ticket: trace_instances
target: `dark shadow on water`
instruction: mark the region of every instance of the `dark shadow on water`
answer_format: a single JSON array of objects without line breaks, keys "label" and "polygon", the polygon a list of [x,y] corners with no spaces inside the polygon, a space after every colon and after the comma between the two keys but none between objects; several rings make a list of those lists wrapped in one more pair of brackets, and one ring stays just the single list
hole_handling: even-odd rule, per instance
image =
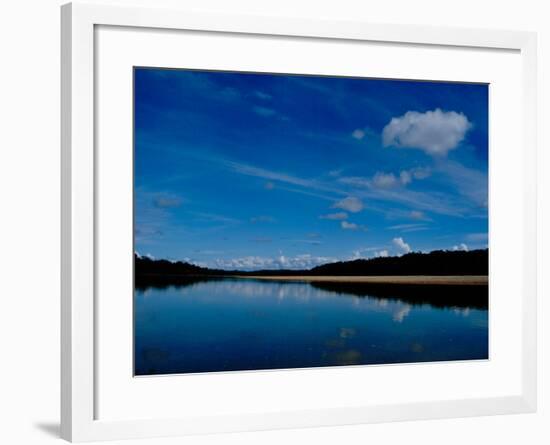
[{"label": "dark shadow on water", "polygon": [[34,424],[35,428],[39,430],[52,437],[60,438],[60,427],[59,423],[51,422],[39,422],[41,423],[36,423]]},{"label": "dark shadow on water", "polygon": [[452,307],[484,309],[488,309],[488,285],[440,285],[434,284],[426,285],[367,283],[335,282],[310,282],[312,286],[321,290],[336,293],[342,295],[349,295],[379,299],[398,300],[413,305],[428,304],[437,308]]},{"label": "dark shadow on water", "polygon": [[222,279],[232,279],[230,278],[211,277],[201,276],[169,275],[159,275],[150,274],[146,275],[135,275],[135,286],[136,290],[144,291],[149,288],[160,289],[166,289],[174,286],[179,287],[183,287],[214,281],[218,281]]}]

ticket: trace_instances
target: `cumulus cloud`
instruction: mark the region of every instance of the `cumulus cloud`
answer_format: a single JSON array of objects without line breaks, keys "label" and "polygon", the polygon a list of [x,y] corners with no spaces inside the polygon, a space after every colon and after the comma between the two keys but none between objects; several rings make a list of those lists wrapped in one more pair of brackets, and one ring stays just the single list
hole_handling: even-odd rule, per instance
[{"label": "cumulus cloud", "polygon": [[364,207],[362,202],[359,198],[349,196],[335,203],[332,207],[342,209],[349,212],[354,213],[360,212]]},{"label": "cumulus cloud", "polygon": [[365,131],[361,129],[355,129],[351,134],[354,139],[361,140],[365,137]]},{"label": "cumulus cloud", "polygon": [[393,245],[397,248],[399,252],[404,254],[407,253],[411,252],[411,248],[410,245],[405,242],[402,237],[397,237],[392,240]]},{"label": "cumulus cloud", "polygon": [[345,212],[335,212],[337,213],[333,213],[322,215],[319,217],[320,219],[335,220],[343,220],[348,218],[348,214]]},{"label": "cumulus cloud", "polygon": [[310,254],[302,254],[291,257],[280,254],[279,256],[273,257],[250,256],[228,259],[218,259],[214,261],[215,266],[227,270],[237,269],[237,270],[284,269],[309,269],[319,265],[337,261],[337,258],[318,256],[314,256]]},{"label": "cumulus cloud", "polygon": [[381,250],[374,253],[375,257],[388,257],[389,255],[389,254],[388,250],[384,249],[385,250]]},{"label": "cumulus cloud", "polygon": [[469,250],[467,245],[465,243],[461,243],[457,245],[454,245],[452,250],[455,251],[467,251]]},{"label": "cumulus cloud", "polygon": [[422,113],[415,111],[409,111],[402,116],[393,118],[383,129],[382,136],[384,146],[391,146],[420,149],[430,155],[437,156],[444,156],[451,150],[455,149],[463,140],[467,132],[472,126],[468,119],[464,114],[451,111],[442,111],[440,108]]}]

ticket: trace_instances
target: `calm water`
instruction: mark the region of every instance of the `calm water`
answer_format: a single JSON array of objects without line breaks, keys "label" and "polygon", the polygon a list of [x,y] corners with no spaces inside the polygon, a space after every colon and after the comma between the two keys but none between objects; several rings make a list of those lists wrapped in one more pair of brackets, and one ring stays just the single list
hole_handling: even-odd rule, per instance
[{"label": "calm water", "polygon": [[[381,294],[360,286],[348,286],[235,279],[225,279],[158,288],[153,287],[135,290],[135,371],[136,375],[350,365],[477,359],[488,359],[488,311],[483,304],[459,302],[468,300],[468,294],[464,299],[433,295],[423,296],[421,291],[412,295],[406,290]],[[467,287],[453,290],[455,294],[472,292]],[[452,301],[455,306],[442,306],[442,299]]]}]

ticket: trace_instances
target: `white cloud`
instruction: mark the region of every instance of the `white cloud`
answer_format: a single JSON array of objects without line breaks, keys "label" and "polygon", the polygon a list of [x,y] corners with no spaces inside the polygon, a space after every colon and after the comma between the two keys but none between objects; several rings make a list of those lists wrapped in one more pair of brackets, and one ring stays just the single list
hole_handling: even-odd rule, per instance
[{"label": "white cloud", "polygon": [[410,245],[405,242],[402,237],[397,237],[392,240],[393,245],[398,249],[400,253],[407,253],[411,252],[411,248]]},{"label": "white cloud", "polygon": [[341,221],[341,225],[342,229],[347,230],[362,230],[366,231],[367,229],[367,227],[362,225],[360,225],[346,221]]},{"label": "white cloud", "polygon": [[314,256],[310,254],[302,254],[291,257],[287,257],[282,254],[276,257],[270,257],[250,256],[228,259],[216,259],[213,266],[228,270],[234,269],[241,270],[253,270],[270,269],[274,270],[281,269],[309,269],[319,265],[337,261],[337,259],[330,257]]},{"label": "white cloud", "polygon": [[472,125],[464,114],[451,111],[442,111],[440,108],[422,113],[415,111],[409,111],[402,116],[394,118],[384,127],[382,135],[384,146],[391,146],[420,149],[431,155],[444,156],[459,145]]},{"label": "white cloud", "polygon": [[337,220],[343,220],[348,218],[348,214],[345,212],[335,212],[337,213],[332,213],[324,215],[322,215],[319,217],[320,219]]},{"label": "white cloud", "polygon": [[[272,171],[251,165],[245,164],[223,159],[219,160],[215,159],[208,159],[219,163],[229,170],[239,174],[263,179],[269,182],[273,183],[273,187],[280,187],[278,183],[288,184],[302,188],[324,192],[337,193],[341,191],[325,184],[312,179],[301,178],[281,172]],[[286,188],[285,190],[318,197],[322,199],[333,200],[330,197],[312,193],[307,190]]]},{"label": "white cloud", "polygon": [[427,230],[430,228],[425,224],[414,223],[412,224],[403,224],[393,225],[386,228],[389,230],[397,230],[403,232],[411,232]]},{"label": "white cloud", "polygon": [[358,140],[362,140],[365,136],[365,131],[361,129],[355,129],[352,133],[352,137]]},{"label": "white cloud", "polygon": [[389,255],[389,254],[388,250],[384,249],[385,250],[381,250],[374,253],[375,257],[388,257]]},{"label": "white cloud", "polygon": [[[342,177],[337,180],[356,189],[353,193],[364,199],[394,202],[408,206],[423,209],[435,213],[454,216],[459,216],[469,209],[454,196],[444,192],[436,191],[429,193],[416,191],[405,188],[380,188],[372,187],[372,180],[362,177]],[[371,204],[370,208],[374,208]]]},{"label": "white cloud", "polygon": [[380,188],[391,188],[396,186],[400,182],[397,178],[393,173],[389,173],[377,172],[372,179],[372,183],[375,187]]},{"label": "white cloud", "polygon": [[350,223],[346,221],[342,221],[341,224],[342,229],[347,230],[356,230],[358,229],[358,225],[354,223]]},{"label": "white cloud", "polygon": [[465,243],[461,243],[458,245],[454,245],[452,250],[455,251],[467,251],[469,250],[467,245]]},{"label": "white cloud", "polygon": [[425,168],[414,168],[409,170],[403,170],[397,174],[382,172],[376,172],[372,178],[356,177],[343,177],[339,178],[339,182],[340,182],[361,188],[390,189],[401,185],[405,186],[411,183],[415,179],[424,179],[430,175],[430,171]]},{"label": "white cloud", "polygon": [[361,200],[355,197],[347,197],[335,203],[332,207],[334,208],[338,208],[354,213],[360,212],[364,208],[363,204]]}]

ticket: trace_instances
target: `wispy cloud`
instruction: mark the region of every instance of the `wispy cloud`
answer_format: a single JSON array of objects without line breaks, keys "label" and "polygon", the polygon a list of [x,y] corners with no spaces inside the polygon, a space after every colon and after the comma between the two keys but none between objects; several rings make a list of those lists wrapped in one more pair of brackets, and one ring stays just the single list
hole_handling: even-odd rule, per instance
[{"label": "wispy cloud", "polygon": [[359,177],[340,177],[340,182],[358,187],[369,188],[391,189],[408,185],[415,179],[417,180],[424,179],[430,176],[430,170],[423,167],[406,170],[402,170],[398,173],[378,171],[371,178]]},{"label": "wispy cloud", "polygon": [[250,218],[250,222],[254,224],[259,223],[272,223],[276,222],[276,219],[274,217],[267,215],[258,215],[260,216],[255,216]]},{"label": "wispy cloud", "polygon": [[170,194],[161,194],[153,197],[153,202],[156,207],[163,208],[175,208],[180,206],[183,202],[182,198],[176,195]]},{"label": "wispy cloud", "polygon": [[403,232],[411,232],[428,230],[429,228],[430,227],[425,224],[414,223],[412,224],[401,224],[389,226],[385,229],[390,230],[395,230]]},{"label": "wispy cloud", "polygon": [[268,237],[258,237],[251,239],[252,242],[259,243],[270,243],[273,241],[272,238]]},{"label": "wispy cloud", "polygon": [[275,116],[277,113],[274,109],[266,107],[260,106],[253,106],[253,111],[257,114],[263,117],[268,117]]},{"label": "wispy cloud", "polygon": [[411,219],[415,220],[428,221],[430,220],[425,214],[424,212],[416,210],[409,211],[407,216]]},{"label": "wispy cloud", "polygon": [[477,233],[471,233],[466,235],[466,239],[469,241],[476,242],[483,242],[488,240],[488,233],[484,232],[481,232]]},{"label": "wispy cloud", "polygon": [[259,91],[259,90],[254,92],[254,96],[262,100],[270,100],[274,97],[272,95],[267,93],[263,91]]},{"label": "wispy cloud", "polygon": [[445,161],[438,164],[437,169],[441,172],[445,174],[461,195],[467,198],[478,207],[485,209],[488,205],[488,181],[487,174],[475,169],[469,168],[458,162],[454,161]]},{"label": "wispy cloud", "polygon": [[261,178],[270,181],[275,181],[320,191],[335,192],[336,190],[323,184],[313,179],[307,179],[281,172],[274,171],[247,164],[221,159],[215,161],[238,174]]},{"label": "wispy cloud", "polygon": [[203,222],[216,223],[221,223],[224,225],[232,225],[241,224],[242,222],[241,220],[223,215],[205,212],[201,212],[191,211],[190,214],[194,216],[195,221]]},{"label": "wispy cloud", "polygon": [[[342,182],[348,183],[357,187],[354,192],[357,196],[366,199],[398,203],[409,207],[440,214],[452,216],[462,216],[469,213],[467,205],[458,201],[455,197],[445,193],[436,191],[429,193],[404,189],[392,190],[394,189],[380,189],[369,187],[368,183],[362,184],[357,181],[347,181],[344,177]],[[361,185],[364,188],[360,189]]]},{"label": "wispy cloud", "polygon": [[344,220],[348,218],[348,214],[345,212],[337,212],[335,213],[331,213],[319,216],[320,219],[335,220]]}]

